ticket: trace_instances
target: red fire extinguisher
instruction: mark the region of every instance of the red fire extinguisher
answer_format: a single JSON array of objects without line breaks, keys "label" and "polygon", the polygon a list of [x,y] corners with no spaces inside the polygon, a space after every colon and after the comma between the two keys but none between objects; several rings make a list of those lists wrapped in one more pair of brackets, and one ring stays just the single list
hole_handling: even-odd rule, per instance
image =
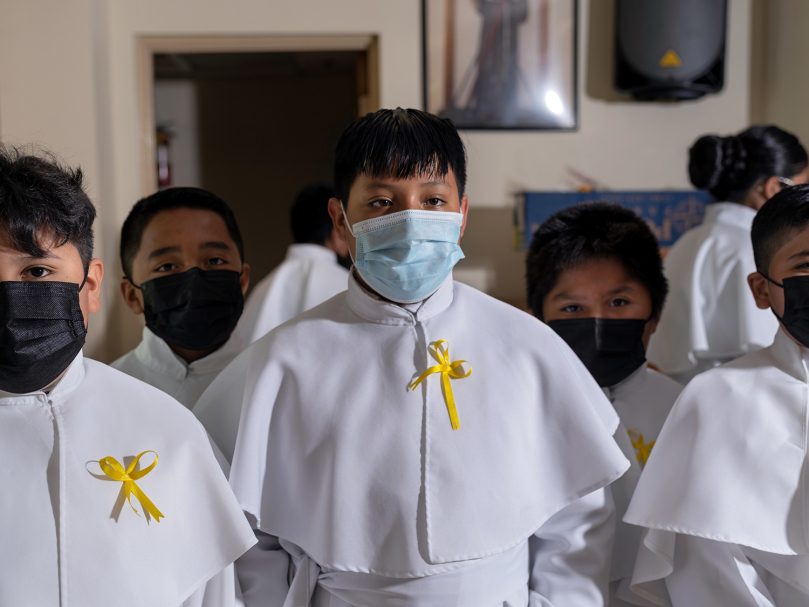
[{"label": "red fire extinguisher", "polygon": [[157,179],[158,187],[162,189],[171,186],[172,181],[172,177],[170,155],[170,142],[172,134],[168,128],[158,124],[156,131],[156,153]]}]

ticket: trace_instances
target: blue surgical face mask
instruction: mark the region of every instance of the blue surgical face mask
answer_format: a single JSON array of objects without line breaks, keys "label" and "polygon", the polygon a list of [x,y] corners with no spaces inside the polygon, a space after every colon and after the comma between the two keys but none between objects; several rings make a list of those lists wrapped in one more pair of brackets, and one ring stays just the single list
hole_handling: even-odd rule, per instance
[{"label": "blue surgical face mask", "polygon": [[414,303],[424,300],[436,291],[458,261],[464,257],[459,243],[463,214],[458,212],[407,210],[362,221],[349,226],[349,230],[356,240],[356,252],[353,259],[356,270],[369,287],[385,298],[398,303]]}]

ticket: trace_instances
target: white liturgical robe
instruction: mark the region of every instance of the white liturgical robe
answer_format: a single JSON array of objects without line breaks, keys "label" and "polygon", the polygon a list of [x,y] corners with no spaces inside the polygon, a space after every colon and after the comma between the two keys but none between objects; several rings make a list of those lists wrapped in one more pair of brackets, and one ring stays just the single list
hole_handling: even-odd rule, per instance
[{"label": "white liturgical robe", "polygon": [[[645,464],[661,429],[674,403],[682,390],[682,386],[664,375],[644,365],[623,381],[604,390],[621,420],[619,443],[627,445],[626,454],[633,459],[633,468],[612,485],[619,521],[623,518],[636,486],[641,469]],[[635,600],[630,590],[630,582],[642,532],[639,527],[619,522],[614,546],[611,574],[611,593],[610,606],[621,607]]]},{"label": "white liturgical robe", "polygon": [[288,249],[284,261],[256,285],[250,294],[236,332],[246,344],[251,343],[282,323],[319,304],[347,288],[348,271],[338,264],[336,254],[327,247],[315,244],[293,244]]},{"label": "white liturgical robe", "polygon": [[771,343],[778,326],[777,321],[769,310],[758,309],[748,287],[747,276],[755,270],[750,232],[755,213],[753,209],[737,203],[714,203],[707,207],[704,222],[681,237],[665,258],[665,273],[668,279],[670,291],[656,331],[650,340],[647,357],[665,373],[684,383],[698,373]]},{"label": "white liturgical robe", "polygon": [[[576,356],[556,334],[535,318],[448,278],[434,295],[419,304],[404,307],[383,301],[363,289],[352,276],[346,291],[273,331],[246,350],[211,386],[197,405],[211,411],[213,398],[233,417],[241,415],[231,471],[231,486],[259,530],[278,540],[289,558],[272,557],[276,573],[265,572],[266,591],[288,606],[406,605],[463,607],[604,605],[614,524],[611,499],[604,489],[629,467],[612,437],[619,421],[614,410]],[[237,569],[248,606],[251,591],[238,562]],[[286,573],[291,558],[296,573],[288,587]],[[407,387],[427,370],[428,374],[412,391]],[[458,430],[451,426],[450,410],[457,412]]]},{"label": "white liturgical robe", "polygon": [[142,339],[136,348],[112,363],[112,367],[159,389],[168,394],[190,409],[194,407],[199,397],[213,380],[233,359],[243,348],[243,343],[239,337],[234,335],[221,347],[207,356],[189,364],[172,351],[166,342],[145,327]]},{"label": "white liturgical robe", "polygon": [[[156,389],[79,354],[52,391],[17,395],[0,392],[0,488],[0,605],[34,607],[141,607],[148,605],[159,607],[229,607],[238,603],[231,563],[256,541],[213,455],[204,430],[183,406]],[[134,482],[130,485],[122,480],[115,465],[126,467]],[[110,466],[108,476],[100,465],[106,461]],[[125,487],[132,489],[127,502]]]},{"label": "white liturgical robe", "polygon": [[635,592],[660,605],[715,607],[793,607],[809,605],[809,488],[807,476],[807,429],[809,390],[806,351],[780,330],[772,345],[700,375],[685,388],[665,424],[639,482],[624,521],[648,528],[635,566],[632,587]]}]

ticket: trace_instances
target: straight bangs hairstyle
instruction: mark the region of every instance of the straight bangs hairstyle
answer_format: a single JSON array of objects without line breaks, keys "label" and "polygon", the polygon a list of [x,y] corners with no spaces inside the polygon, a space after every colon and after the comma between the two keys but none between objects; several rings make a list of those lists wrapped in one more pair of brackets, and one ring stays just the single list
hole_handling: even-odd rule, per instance
[{"label": "straight bangs hairstyle", "polygon": [[124,222],[121,233],[120,252],[120,259],[125,277],[131,278],[132,263],[140,247],[143,234],[152,218],[160,212],[179,208],[210,211],[221,217],[231,238],[236,245],[242,262],[245,258],[243,239],[231,207],[222,199],[210,191],[193,187],[174,187],[159,191],[138,201],[133,207]]},{"label": "straight bangs hairstyle", "polygon": [[632,211],[616,204],[597,202],[577,205],[557,212],[540,225],[533,237],[526,260],[526,280],[528,303],[534,315],[544,321],[543,304],[545,299],[555,286],[561,274],[568,269],[599,259],[613,259],[619,262],[630,276],[644,286],[650,294],[653,318],[659,318],[668,292],[668,284],[663,272],[663,265],[657,240],[643,219]]},{"label": "straight bangs hairstyle", "polygon": [[337,195],[346,206],[351,187],[359,174],[375,178],[405,179],[417,176],[445,176],[452,168],[460,196],[464,195],[466,180],[466,155],[464,146],[452,121],[419,110],[397,108],[384,109],[368,114],[349,125],[338,140],[335,151],[335,163],[334,182]]},{"label": "straight bangs hairstyle", "polygon": [[96,214],[95,208],[83,188],[83,174],[81,169],[65,167],[54,155],[44,152],[38,155],[28,154],[16,148],[7,148],[0,146],[0,228],[5,230],[13,248],[37,259],[46,256],[46,248],[57,247],[70,243],[74,245],[78,251],[86,273],[92,258],[94,242],[92,227]]}]

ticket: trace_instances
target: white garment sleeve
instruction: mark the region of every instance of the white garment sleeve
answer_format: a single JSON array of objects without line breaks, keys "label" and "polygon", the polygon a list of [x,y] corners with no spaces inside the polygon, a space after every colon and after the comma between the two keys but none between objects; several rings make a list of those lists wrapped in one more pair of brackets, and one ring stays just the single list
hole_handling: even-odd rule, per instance
[{"label": "white garment sleeve", "polygon": [[738,545],[709,540],[692,536],[677,534],[673,570],[665,580],[672,607],[728,607],[775,607],[776,604],[755,568]]},{"label": "white garment sleeve", "polygon": [[564,607],[574,605],[578,607],[594,607],[606,605],[610,562],[616,522],[615,508],[610,489],[606,487],[593,492],[575,501],[549,519],[529,540],[530,559],[529,602],[530,607]]},{"label": "white garment sleeve", "polygon": [[243,596],[245,607],[280,607],[284,604],[289,588],[289,581],[290,559],[288,553],[281,547],[277,538],[254,529],[258,542],[236,561],[236,572]]}]

